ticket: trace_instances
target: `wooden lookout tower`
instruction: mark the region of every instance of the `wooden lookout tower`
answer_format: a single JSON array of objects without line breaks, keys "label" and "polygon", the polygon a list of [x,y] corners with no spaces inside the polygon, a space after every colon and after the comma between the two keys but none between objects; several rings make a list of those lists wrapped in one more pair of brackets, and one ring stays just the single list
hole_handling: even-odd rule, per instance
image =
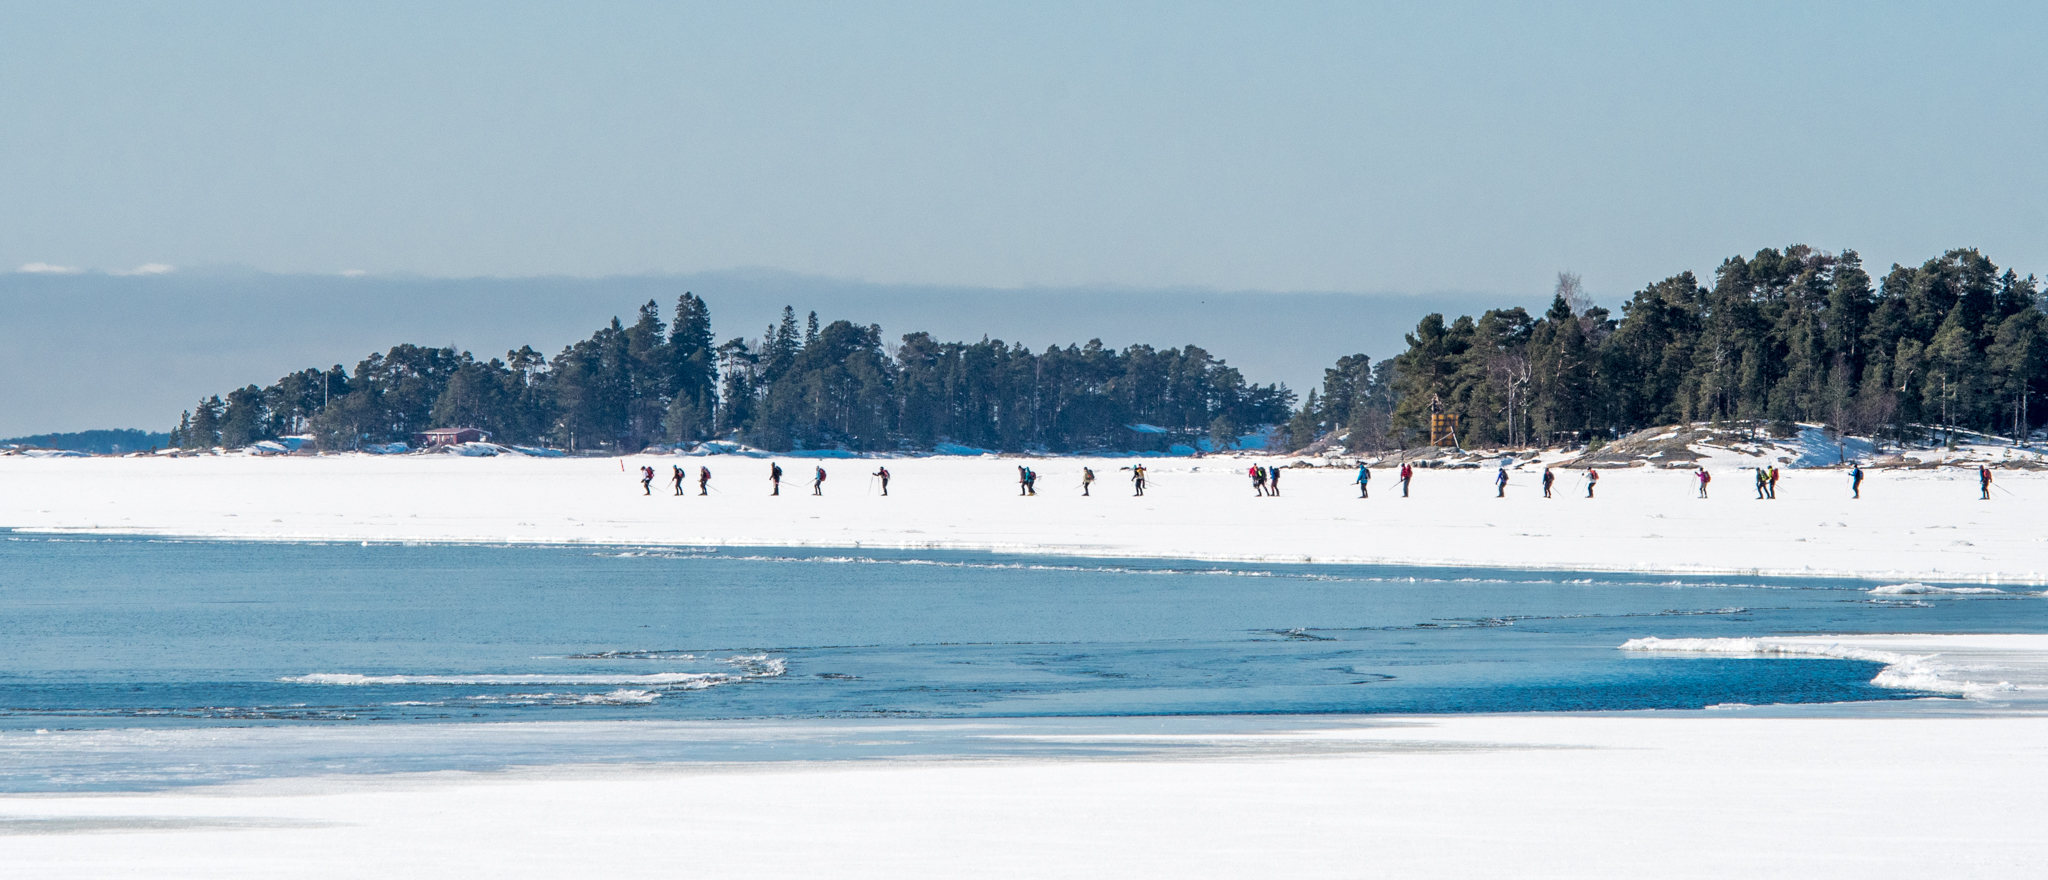
[{"label": "wooden lookout tower", "polygon": [[1429,414],[1430,446],[1457,448],[1458,442],[1456,437],[1459,417],[1455,414],[1445,413],[1439,396],[1433,395]]}]

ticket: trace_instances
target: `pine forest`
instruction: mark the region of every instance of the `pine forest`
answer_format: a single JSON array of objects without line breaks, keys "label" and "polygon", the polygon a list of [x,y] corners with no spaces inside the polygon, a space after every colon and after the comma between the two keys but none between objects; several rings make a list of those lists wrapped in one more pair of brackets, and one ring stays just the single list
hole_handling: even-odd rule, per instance
[{"label": "pine forest", "polygon": [[548,357],[528,346],[485,361],[452,349],[400,345],[344,368],[313,368],[204,399],[181,419],[171,442],[185,447],[238,446],[284,435],[310,434],[321,449],[340,450],[408,439],[428,428],[463,426],[488,430],[495,442],[612,452],[725,438],[772,450],[923,451],[946,445],[1002,451],[1148,450],[1206,438],[1219,445],[1272,425],[1290,450],[1325,441],[1359,453],[1418,444],[1434,412],[1457,416],[1460,445],[1476,449],[1580,443],[1665,424],[1724,421],[1785,430],[1802,422],[1853,435],[1917,441],[1945,429],[2025,437],[2044,421],[2030,402],[2048,391],[2048,322],[2038,281],[1995,266],[1975,250],[1957,250],[1873,280],[1856,254],[1793,246],[1724,260],[1707,286],[1686,271],[1635,291],[1617,316],[1587,299],[1576,276],[1560,274],[1550,305],[1539,315],[1517,306],[1454,319],[1425,315],[1393,358],[1342,357],[1302,401],[1283,384],[1255,385],[1201,347],[1110,349],[1098,340],[1037,351],[996,340],[945,343],[919,331],[886,341],[879,325],[799,318],[791,307],[759,337],[715,341],[708,307],[692,292],[680,295],[667,319],[656,301]]}]

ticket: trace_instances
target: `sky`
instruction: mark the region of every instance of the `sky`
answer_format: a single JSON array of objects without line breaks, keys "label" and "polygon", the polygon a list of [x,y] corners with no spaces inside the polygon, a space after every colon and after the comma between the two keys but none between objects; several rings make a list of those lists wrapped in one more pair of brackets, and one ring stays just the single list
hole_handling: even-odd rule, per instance
[{"label": "sky", "polygon": [[[2048,62],[2048,4],[982,3],[0,3],[0,271],[17,280],[74,273],[137,283],[8,288],[60,297],[91,287],[107,308],[174,289],[140,279],[276,276],[281,289],[346,273],[403,286],[424,279],[577,279],[588,327],[633,306],[617,298],[643,278],[813,278],[819,291],[958,291],[960,336],[1026,334],[1002,291],[1098,293],[1105,303],[1217,292],[1415,297],[1418,307],[1479,297],[1540,306],[1559,270],[1575,271],[1603,303],[1682,270],[1708,275],[1724,257],[1792,243],[1859,251],[1874,269],[1970,246],[2023,273],[2048,271]],[[459,341],[496,332],[454,310],[430,322],[399,301],[383,329]],[[1288,337],[1223,321],[1201,343],[1240,363]],[[248,336],[291,334],[304,314],[261,310],[209,316]],[[119,413],[68,411],[59,401],[28,415],[23,431],[97,427]],[[93,370],[96,341],[84,333],[52,368]],[[131,423],[162,423],[164,404],[136,398]],[[280,364],[251,363],[249,382],[274,380]],[[1300,384],[1311,371],[1291,366],[1268,379]],[[1320,363],[1360,348],[1332,343]]]}]

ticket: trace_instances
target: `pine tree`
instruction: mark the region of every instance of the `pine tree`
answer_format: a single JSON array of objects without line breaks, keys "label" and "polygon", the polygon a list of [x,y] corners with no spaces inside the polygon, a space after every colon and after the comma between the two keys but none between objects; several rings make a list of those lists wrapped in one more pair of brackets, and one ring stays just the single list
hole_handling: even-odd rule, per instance
[{"label": "pine tree", "polygon": [[797,321],[793,307],[785,306],[779,324],[770,327],[764,337],[759,357],[763,372],[761,378],[764,384],[771,383],[778,379],[792,367],[796,356],[802,347],[802,341],[798,334]]},{"label": "pine tree", "polygon": [[183,448],[202,450],[220,445],[220,428],[224,405],[220,397],[216,395],[202,399],[193,412],[192,418],[183,432]]},{"label": "pine tree", "polygon": [[673,396],[663,427],[670,442],[702,440],[713,429],[718,395],[718,356],[714,348],[710,314],[705,302],[687,291],[678,300],[669,338],[670,386]]},{"label": "pine tree", "polygon": [[263,389],[253,384],[230,392],[219,426],[220,444],[230,448],[239,448],[271,437],[267,430],[269,416],[265,406]]}]

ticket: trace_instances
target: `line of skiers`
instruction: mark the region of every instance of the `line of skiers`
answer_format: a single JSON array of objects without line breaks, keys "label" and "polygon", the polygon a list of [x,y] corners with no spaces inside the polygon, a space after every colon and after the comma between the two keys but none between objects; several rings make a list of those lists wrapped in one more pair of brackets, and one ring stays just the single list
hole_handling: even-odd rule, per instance
[{"label": "line of skiers", "polygon": [[[1254,465],[1247,470],[1257,496],[1278,496],[1282,468]],[[1754,481],[1758,500],[1775,500],[1780,473],[1776,466],[1754,467]],[[1019,496],[1035,496],[1038,473],[1030,467],[1019,465],[1018,470]],[[1139,464],[1121,469],[1130,471],[1135,496],[1144,496],[1147,476],[1145,465]],[[1994,478],[1989,467],[1981,465],[1977,468],[1980,487],[1980,500],[1989,500]],[[1361,462],[1354,482],[1359,486],[1360,498],[1369,498],[1370,468]],[[1703,466],[1695,470],[1699,499],[1707,499],[1712,476]],[[1860,487],[1866,476],[1859,465],[1852,465],[1848,473],[1853,498],[1860,499]],[[1414,471],[1411,465],[1404,463],[1398,469],[1401,497],[1407,498]],[[778,463],[770,462],[771,496],[779,496],[784,472]],[[1547,466],[1540,477],[1543,498],[1553,497],[1555,473]],[[684,495],[685,468],[673,465],[671,482],[676,496]],[[1497,498],[1503,498],[1510,478],[1504,464],[1499,469],[1494,480]],[[656,472],[652,466],[641,466],[640,472],[644,495],[650,495]],[[708,467],[700,467],[697,477],[699,495],[708,495],[712,474]],[[1585,473],[1587,499],[1595,497],[1595,488],[1600,477],[1597,470],[1589,467]],[[881,496],[887,496],[891,475],[885,465],[869,476],[880,479]],[[821,496],[827,473],[823,466],[817,466],[813,482],[813,495]],[[1080,487],[1087,498],[1096,477],[1092,469],[1084,466]]]}]

